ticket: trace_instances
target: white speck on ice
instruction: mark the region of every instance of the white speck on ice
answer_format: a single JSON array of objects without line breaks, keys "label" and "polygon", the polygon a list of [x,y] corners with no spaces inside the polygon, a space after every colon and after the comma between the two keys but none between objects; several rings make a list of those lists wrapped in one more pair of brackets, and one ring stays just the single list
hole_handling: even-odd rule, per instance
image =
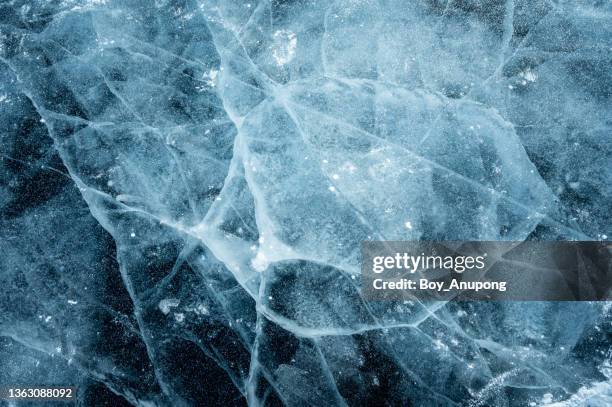
[{"label": "white speck on ice", "polygon": [[266,256],[262,251],[263,250],[259,250],[257,254],[253,260],[251,261],[251,265],[255,270],[259,272],[263,272],[268,267],[269,263],[269,262]]},{"label": "white speck on ice", "polygon": [[209,315],[209,311],[207,307],[203,304],[198,304],[195,310],[196,313],[202,315]]},{"label": "white speck on ice", "polygon": [[544,404],[551,403],[553,399],[553,395],[551,393],[548,393],[544,394],[541,402]]},{"label": "white speck on ice", "polygon": [[346,171],[350,173],[354,173],[357,169],[357,167],[351,162],[347,162],[343,164],[344,165],[340,168],[344,171]]},{"label": "white speck on ice", "polygon": [[520,73],[519,72],[519,76],[523,78],[522,84],[525,85],[527,81],[528,82],[535,82],[537,79],[537,74],[529,68],[528,68]]},{"label": "white speck on ice", "polygon": [[272,55],[278,65],[281,66],[290,62],[294,57],[297,44],[297,38],[296,34],[288,30],[277,30],[273,35]]},{"label": "white speck on ice", "polygon": [[174,298],[170,298],[168,299],[163,299],[159,302],[158,306],[162,313],[166,314],[166,315],[170,312],[171,308],[179,306],[180,300]]},{"label": "white speck on ice", "polygon": [[211,69],[208,73],[204,74],[204,78],[206,82],[207,85],[211,87],[215,87],[217,82],[217,79],[219,71],[215,69]]}]

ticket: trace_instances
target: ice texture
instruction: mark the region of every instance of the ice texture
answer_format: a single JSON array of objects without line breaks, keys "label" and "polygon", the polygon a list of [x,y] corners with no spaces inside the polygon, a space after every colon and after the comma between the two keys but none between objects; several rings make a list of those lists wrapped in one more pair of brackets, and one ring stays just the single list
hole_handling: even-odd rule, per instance
[{"label": "ice texture", "polygon": [[610,404],[612,309],[605,303],[367,302],[360,295],[359,243],[369,240],[607,240],[612,234],[612,2],[591,0],[338,0],[148,0],[12,0],[0,2],[0,283],[0,384],[77,385],[82,405],[242,405],[589,406]]}]

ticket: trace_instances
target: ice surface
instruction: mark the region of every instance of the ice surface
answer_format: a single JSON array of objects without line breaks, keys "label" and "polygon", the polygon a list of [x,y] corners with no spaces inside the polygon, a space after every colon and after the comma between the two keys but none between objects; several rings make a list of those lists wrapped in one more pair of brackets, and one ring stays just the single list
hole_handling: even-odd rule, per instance
[{"label": "ice surface", "polygon": [[111,0],[13,1],[0,3],[1,260],[0,335],[0,382],[79,384],[84,404],[186,405],[380,405],[382,399],[389,405],[605,405],[610,393],[610,307],[600,303],[392,303],[364,301],[359,290],[359,242],[366,240],[442,240],[609,239],[612,207],[611,94],[612,6],[606,1],[480,0],[408,2],[403,0],[375,1]]}]

